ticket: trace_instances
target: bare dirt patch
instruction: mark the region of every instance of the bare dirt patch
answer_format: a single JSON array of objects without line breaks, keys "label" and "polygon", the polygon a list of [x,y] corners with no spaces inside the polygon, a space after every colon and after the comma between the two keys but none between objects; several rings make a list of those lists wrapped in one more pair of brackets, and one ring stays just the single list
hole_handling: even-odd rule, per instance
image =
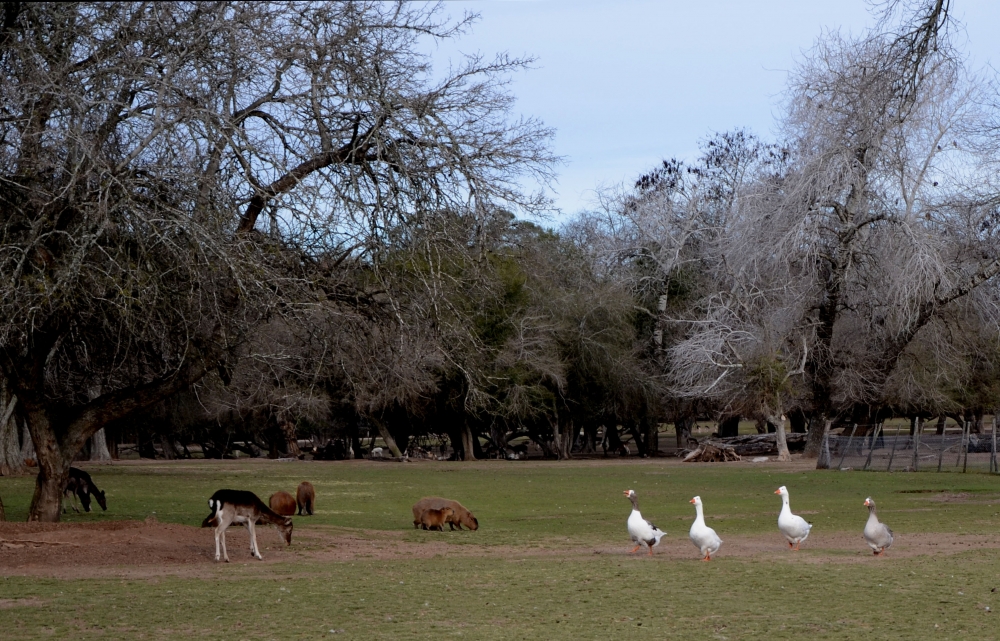
[{"label": "bare dirt patch", "polygon": [[[56,578],[190,576],[226,576],[225,564],[215,563],[213,530],[155,522],[121,521],[83,524],[0,523],[0,575],[48,576]],[[622,544],[593,546],[580,541],[558,538],[533,546],[480,546],[469,540],[476,533],[421,532],[417,541],[407,532],[362,530],[318,526],[296,530],[291,547],[285,547],[273,528],[258,528],[258,539],[265,561],[251,559],[246,528],[232,527],[226,537],[232,563],[276,571],[275,564],[286,562],[341,562],[361,560],[406,560],[442,557],[472,557],[514,561],[540,557],[577,558],[601,555],[646,559],[645,549],[630,555],[631,545],[624,539]],[[792,552],[779,534],[727,536],[717,559],[734,558],[814,563],[863,562],[873,556],[859,533],[834,532],[812,534],[799,552]],[[884,560],[930,555],[948,555],[980,549],[1000,549],[1000,536],[923,533],[898,535],[893,547],[886,553]],[[665,539],[654,551],[655,561],[693,560],[700,555],[686,538]],[[39,604],[0,602],[0,609]],[[448,541],[461,536],[463,541]]]},{"label": "bare dirt patch", "polygon": [[[173,524],[135,521],[114,521],[98,523],[0,523],[0,573],[7,575],[44,575],[60,577],[81,577],[103,575],[133,575],[137,570],[141,574],[172,569],[184,573],[185,568],[214,564],[214,537],[211,530]],[[266,559],[275,561],[286,557],[277,533],[270,528],[258,528],[258,540]],[[227,535],[227,545],[231,559],[240,561],[249,556],[249,538],[244,528],[231,528]]]},{"label": "bare dirt patch", "polygon": [[0,610],[10,609],[22,607],[41,607],[47,605],[48,602],[42,599],[35,597],[27,597],[29,598],[0,599]]},{"label": "bare dirt patch", "polygon": [[920,500],[940,503],[971,504],[983,504],[983,505],[1000,503],[1000,495],[995,493],[973,492],[960,492],[938,491],[939,492],[927,493],[922,496],[914,497]]}]

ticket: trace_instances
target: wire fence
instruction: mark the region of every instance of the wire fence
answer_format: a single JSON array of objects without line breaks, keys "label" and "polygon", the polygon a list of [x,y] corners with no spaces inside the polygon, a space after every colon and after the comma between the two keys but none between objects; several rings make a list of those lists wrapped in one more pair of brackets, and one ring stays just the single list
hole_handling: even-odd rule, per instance
[{"label": "wire fence", "polygon": [[885,471],[980,472],[999,473],[997,449],[997,426],[995,421],[992,427],[980,433],[972,433],[971,424],[939,433],[917,429],[912,435],[907,428],[884,428],[884,424],[869,426],[855,425],[845,430],[843,435],[827,435],[821,454],[821,467],[844,470]]}]

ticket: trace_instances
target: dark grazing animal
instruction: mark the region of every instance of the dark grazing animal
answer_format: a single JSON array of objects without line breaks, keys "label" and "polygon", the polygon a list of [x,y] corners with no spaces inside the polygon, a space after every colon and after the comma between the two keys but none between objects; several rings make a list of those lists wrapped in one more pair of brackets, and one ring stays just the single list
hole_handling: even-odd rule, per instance
[{"label": "dark grazing animal", "polygon": [[244,524],[249,530],[251,555],[262,560],[257,544],[254,525],[259,524],[272,524],[278,529],[287,545],[291,543],[293,524],[291,518],[279,515],[269,508],[253,492],[237,490],[223,489],[214,493],[208,502],[212,511],[202,523],[202,527],[215,527],[216,552],[215,560],[220,561],[220,540],[222,554],[226,562],[229,562],[225,541],[225,532],[231,523]]},{"label": "dark grazing animal", "polygon": [[283,516],[291,516],[295,514],[296,504],[295,498],[289,493],[284,491],[277,491],[269,497],[269,507],[276,513]]},{"label": "dark grazing animal", "polygon": [[478,521],[474,515],[459,502],[439,497],[425,497],[413,505],[414,528],[421,528],[421,515],[423,511],[430,508],[435,509],[446,507],[452,508],[453,512],[448,518],[447,523],[452,531],[457,527],[460,531],[463,525],[471,530],[477,530],[479,526]]},{"label": "dark grazing animal", "polygon": [[[86,513],[91,511],[91,494],[96,498],[103,511],[107,511],[107,506],[105,492],[99,490],[90,475],[86,471],[71,467],[69,473],[67,484],[64,490],[64,498],[71,497],[70,507],[76,512],[80,511],[75,504],[75,499],[78,498]],[[64,504],[63,510],[65,514],[66,509]]]},{"label": "dark grazing animal", "polygon": [[302,516],[304,512],[309,515],[314,515],[315,490],[313,485],[307,481],[303,481],[297,488],[296,500],[298,508],[298,515]]},{"label": "dark grazing animal", "polygon": [[430,508],[423,510],[420,516],[421,527],[425,530],[432,530],[443,531],[443,526],[454,513],[453,507],[444,507],[438,509]]}]

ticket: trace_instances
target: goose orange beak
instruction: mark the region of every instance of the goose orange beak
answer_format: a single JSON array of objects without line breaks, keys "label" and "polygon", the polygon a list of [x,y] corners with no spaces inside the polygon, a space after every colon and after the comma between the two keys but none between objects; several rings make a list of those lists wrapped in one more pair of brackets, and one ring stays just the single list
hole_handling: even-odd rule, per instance
[{"label": "goose orange beak", "polygon": [[628,496],[630,495],[631,490],[625,490],[627,491],[623,491],[623,495]]},{"label": "goose orange beak", "polygon": [[780,490],[777,490],[773,493],[776,494],[781,494]]},{"label": "goose orange beak", "polygon": [[867,498],[864,503],[864,506],[869,506],[870,504],[869,500]]},{"label": "goose orange beak", "polygon": [[695,501],[693,498],[688,502],[694,504],[695,502]]}]

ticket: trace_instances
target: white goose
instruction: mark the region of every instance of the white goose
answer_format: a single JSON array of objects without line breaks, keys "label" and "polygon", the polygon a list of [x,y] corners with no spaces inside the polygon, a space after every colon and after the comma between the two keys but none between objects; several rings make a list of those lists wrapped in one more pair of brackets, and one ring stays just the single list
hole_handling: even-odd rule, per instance
[{"label": "white goose", "polygon": [[689,536],[691,540],[704,556],[703,561],[711,561],[711,555],[717,553],[722,543],[722,541],[714,530],[706,525],[703,512],[703,506],[700,496],[696,496],[689,501],[695,505],[696,513],[696,518],[691,527],[689,532]]},{"label": "white goose", "polygon": [[631,554],[635,552],[645,543],[648,547],[649,555],[653,554],[652,548],[659,545],[661,539],[666,533],[650,522],[644,519],[639,511],[637,499],[634,490],[627,490],[622,493],[632,502],[632,510],[627,522],[628,530],[632,540],[637,545],[631,550]]},{"label": "white goose", "polygon": [[869,496],[865,501],[864,505],[869,508],[869,517],[863,532],[864,538],[873,551],[874,555],[882,555],[886,549],[892,545],[894,538],[892,530],[886,525],[878,520],[876,513],[876,508],[875,503]]},{"label": "white goose", "polygon": [[783,504],[778,519],[778,527],[780,531],[788,541],[790,546],[794,550],[799,550],[799,546],[809,535],[812,525],[799,516],[792,514],[789,504],[789,494],[786,486],[782,486],[774,492],[781,495]]}]

